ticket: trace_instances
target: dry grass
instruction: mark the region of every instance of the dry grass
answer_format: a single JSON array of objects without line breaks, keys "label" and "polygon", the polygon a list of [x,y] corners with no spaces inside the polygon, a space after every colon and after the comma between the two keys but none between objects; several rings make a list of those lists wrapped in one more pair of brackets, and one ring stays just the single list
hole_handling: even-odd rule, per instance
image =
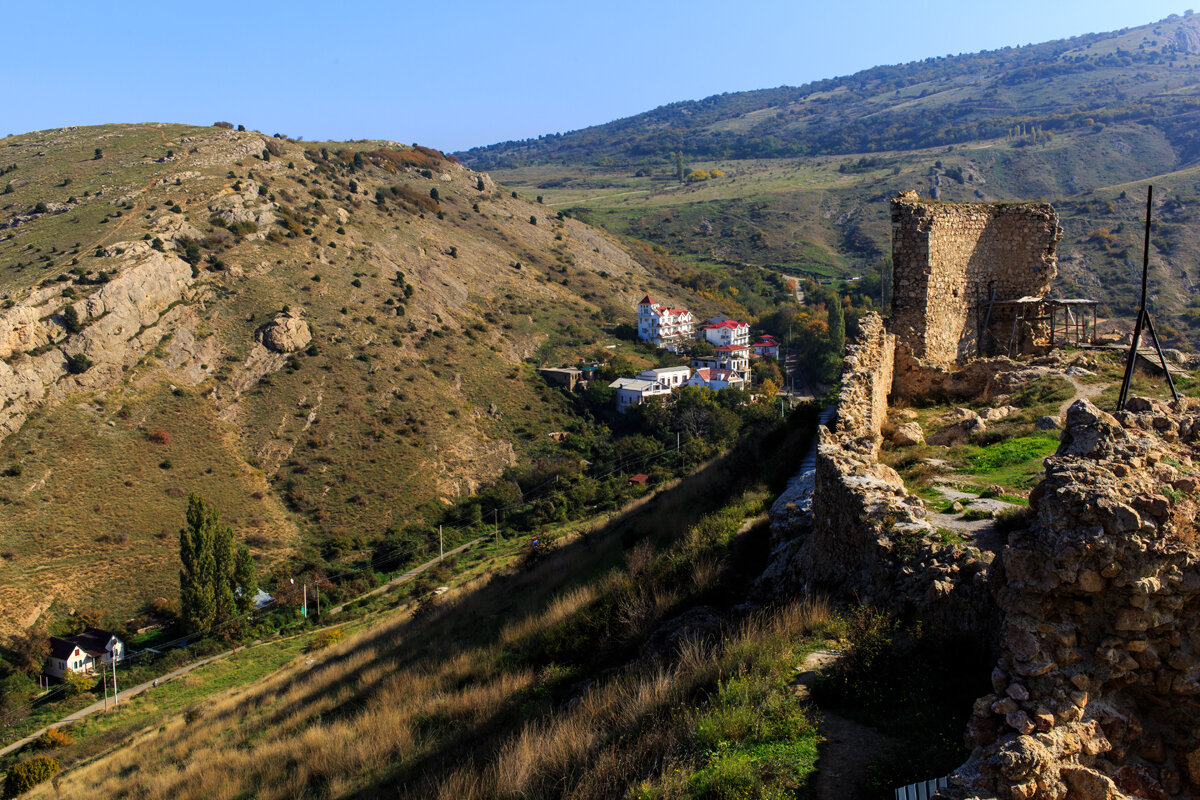
[{"label": "dry grass", "polygon": [[[691,527],[706,531],[698,551],[695,536],[678,536],[679,546],[657,553],[647,544],[622,552],[621,534],[653,523],[683,500],[667,496],[661,505],[618,520],[608,530],[573,542],[526,571],[500,576],[469,592],[452,592],[445,603],[420,618],[400,619],[333,644],[252,687],[227,693],[136,737],[132,743],[63,773],[56,789],[42,786],[34,797],[164,798],[341,796],[481,797],[604,797],[625,794],[653,765],[687,750],[692,704],[726,676],[759,658],[771,632],[811,630],[829,611],[817,605],[798,606],[748,620],[717,643],[686,639],[669,660],[628,660],[637,642],[678,609],[686,596],[716,586],[728,540],[746,514],[718,511]],[[729,504],[753,516],[763,500],[754,492]],[[572,659],[604,656],[616,667],[598,672]],[[559,662],[547,662],[539,655],[565,641]],[[704,475],[690,491],[711,491],[719,484]],[[505,625],[488,623],[504,615]]]}]

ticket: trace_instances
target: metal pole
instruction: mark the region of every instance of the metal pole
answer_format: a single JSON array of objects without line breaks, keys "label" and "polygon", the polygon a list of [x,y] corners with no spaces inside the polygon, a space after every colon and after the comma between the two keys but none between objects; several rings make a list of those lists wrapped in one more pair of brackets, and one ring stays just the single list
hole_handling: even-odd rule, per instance
[{"label": "metal pole", "polygon": [[307,585],[305,582],[303,585],[303,595],[302,616],[307,618]]},{"label": "metal pole", "polygon": [[113,679],[114,686],[113,695],[113,705],[114,707],[118,705],[118,692],[117,683],[116,662],[115,653],[114,653],[111,661],[112,665]]},{"label": "metal pole", "polygon": [[444,560],[444,547],[443,530],[443,526],[439,524],[439,562]]},{"label": "metal pole", "polygon": [[1155,331],[1150,315],[1147,312],[1146,317],[1147,327],[1151,336],[1152,341],[1159,356],[1160,364],[1163,370],[1175,401],[1179,401],[1179,395],[1174,384],[1172,377],[1166,362],[1165,357]]},{"label": "metal pole", "polygon": [[1145,321],[1148,283],[1148,263],[1150,240],[1153,188],[1151,184],[1147,189],[1146,217],[1144,241],[1142,285],[1142,291],[1138,314],[1119,397],[1117,411],[1124,410],[1127,400],[1140,341],[1141,331]]}]

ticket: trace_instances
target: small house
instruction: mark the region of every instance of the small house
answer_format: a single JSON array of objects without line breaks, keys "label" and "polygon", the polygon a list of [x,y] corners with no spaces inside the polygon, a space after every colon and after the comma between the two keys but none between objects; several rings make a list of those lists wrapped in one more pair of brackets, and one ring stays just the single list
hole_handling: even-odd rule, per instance
[{"label": "small house", "polygon": [[632,405],[638,405],[644,402],[647,397],[667,395],[671,394],[671,389],[657,382],[638,378],[619,378],[608,385],[617,390],[616,409],[623,413]]},{"label": "small house", "polygon": [[51,649],[46,661],[44,672],[51,677],[62,678],[69,672],[80,673],[90,673],[109,664],[122,661],[125,654],[123,642],[112,633],[96,628],[87,628],[81,633],[66,637],[51,637],[50,642]]},{"label": "small house", "polygon": [[763,335],[759,340],[751,345],[751,349],[754,356],[778,359],[780,347],[780,343],[772,335]]}]

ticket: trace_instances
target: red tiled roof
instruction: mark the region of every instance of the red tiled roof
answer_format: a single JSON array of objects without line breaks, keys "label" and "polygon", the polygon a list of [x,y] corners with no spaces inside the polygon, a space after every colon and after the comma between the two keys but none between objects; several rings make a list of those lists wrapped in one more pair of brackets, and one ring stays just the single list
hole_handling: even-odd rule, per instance
[{"label": "red tiled roof", "polygon": [[644,484],[648,481],[648,474],[637,474],[629,477],[629,483],[633,483]]},{"label": "red tiled roof", "polygon": [[736,329],[744,327],[749,327],[746,323],[742,323],[734,320],[724,320],[724,321],[706,326],[706,329],[712,329],[729,328]]},{"label": "red tiled roof", "polygon": [[778,344],[778,342],[773,336],[769,335],[762,335],[756,345],[774,346]]},{"label": "red tiled roof", "polygon": [[715,347],[716,352],[725,352],[744,351],[748,349],[748,345],[742,345],[730,344],[728,345],[720,345]]}]

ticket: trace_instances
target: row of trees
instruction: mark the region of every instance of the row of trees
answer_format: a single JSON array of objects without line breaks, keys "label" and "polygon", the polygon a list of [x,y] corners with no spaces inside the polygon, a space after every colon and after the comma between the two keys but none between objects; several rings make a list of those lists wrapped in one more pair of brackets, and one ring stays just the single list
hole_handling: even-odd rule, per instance
[{"label": "row of trees", "polygon": [[218,513],[195,493],[189,499],[185,525],[180,531],[180,610],[182,623],[188,634],[203,631],[226,624],[250,610],[258,590],[255,565],[248,549],[244,544],[236,543],[231,526],[220,521]]}]

